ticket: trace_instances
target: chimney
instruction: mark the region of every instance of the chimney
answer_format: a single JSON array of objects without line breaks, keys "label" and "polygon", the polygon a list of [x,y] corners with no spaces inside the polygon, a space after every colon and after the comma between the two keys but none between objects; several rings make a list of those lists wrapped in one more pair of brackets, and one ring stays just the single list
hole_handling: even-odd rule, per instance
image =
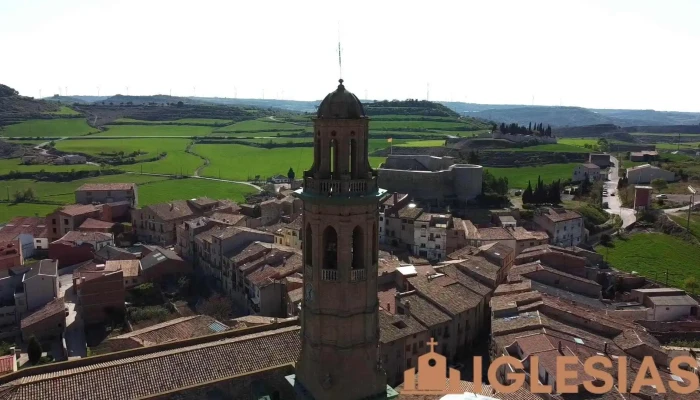
[{"label": "chimney", "polygon": [[564,354],[563,352],[563,348],[562,343],[560,340],[558,343],[558,349],[559,353],[563,355]]},{"label": "chimney", "polygon": [[408,316],[412,315],[411,314],[411,312],[410,301],[407,300],[404,306],[405,310],[405,314]]},{"label": "chimney", "polygon": [[398,195],[399,194],[395,193],[393,195],[393,202],[395,206],[398,202]]},{"label": "chimney", "polygon": [[608,350],[608,343],[606,342],[604,342],[604,354],[607,354]]},{"label": "chimney", "polygon": [[391,303],[387,303],[387,311],[391,312]]}]

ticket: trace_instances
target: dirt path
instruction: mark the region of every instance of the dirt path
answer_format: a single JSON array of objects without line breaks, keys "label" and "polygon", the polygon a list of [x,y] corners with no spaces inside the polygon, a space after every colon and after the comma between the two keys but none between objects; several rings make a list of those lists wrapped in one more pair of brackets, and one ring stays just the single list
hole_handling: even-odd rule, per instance
[{"label": "dirt path", "polygon": [[[264,190],[259,186],[258,186],[249,182],[222,179],[205,177],[197,176],[194,175],[190,176],[183,176],[189,178],[200,179],[214,181],[230,183],[246,185],[254,188],[259,191]],[[167,174],[147,173],[133,172],[129,171],[124,174],[131,174],[152,176],[171,177],[180,177],[180,175]]]}]

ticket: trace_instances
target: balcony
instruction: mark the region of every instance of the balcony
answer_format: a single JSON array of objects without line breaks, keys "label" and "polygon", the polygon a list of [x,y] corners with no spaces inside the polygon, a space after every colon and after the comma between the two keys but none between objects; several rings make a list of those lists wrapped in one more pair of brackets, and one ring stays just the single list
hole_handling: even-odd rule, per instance
[{"label": "balcony", "polygon": [[377,178],[373,176],[369,179],[361,179],[355,180],[340,178],[342,179],[316,179],[312,177],[306,177],[305,182],[304,191],[322,195],[327,195],[331,193],[334,195],[357,195],[374,192],[377,190]]},{"label": "balcony", "polygon": [[338,271],[333,269],[322,269],[322,280],[327,281],[337,281],[338,279]]},{"label": "balcony", "polygon": [[356,282],[361,281],[365,281],[366,279],[366,269],[353,269],[355,270],[351,270],[351,281]]}]

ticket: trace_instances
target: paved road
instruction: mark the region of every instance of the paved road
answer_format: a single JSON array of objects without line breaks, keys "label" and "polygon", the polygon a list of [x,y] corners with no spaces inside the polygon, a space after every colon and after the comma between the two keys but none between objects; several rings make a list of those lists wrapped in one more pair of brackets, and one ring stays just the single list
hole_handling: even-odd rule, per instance
[{"label": "paved road", "polygon": [[[610,167],[609,172],[609,181],[605,182],[604,185],[608,192],[608,196],[604,196],[603,201],[608,203],[609,209],[605,209],[608,213],[613,214],[620,215],[623,223],[622,226],[624,228],[628,227],[636,221],[635,213],[633,209],[622,207],[621,202],[617,193],[617,188],[619,180],[618,168],[619,162],[615,157],[610,156],[613,166]],[[615,192],[615,196],[610,195]]]},{"label": "paved road", "polygon": [[[690,206],[685,206],[683,207],[676,208],[670,209],[665,209],[664,212],[668,214],[676,213],[677,212],[688,211],[689,207]],[[696,210],[698,205],[700,205],[700,201],[695,201],[694,204],[694,210]]]},{"label": "paved road", "polygon": [[[249,186],[261,191],[263,190],[261,187],[256,185],[249,182],[241,181],[228,180],[215,178],[204,177],[192,175],[193,176],[186,176],[189,178],[201,179],[206,180],[216,181],[230,183],[241,184]],[[129,172],[124,172],[127,174],[147,175],[152,176],[175,177],[178,175],[164,174],[149,173]]]},{"label": "paved road", "polygon": [[60,280],[60,294],[64,299],[67,308],[69,313],[66,319],[66,329],[65,336],[67,351],[69,357],[83,357],[87,356],[87,352],[86,341],[83,322],[78,314],[76,309],[77,305],[77,296],[73,293],[72,280],[72,276],[74,267],[60,270],[59,282]]}]

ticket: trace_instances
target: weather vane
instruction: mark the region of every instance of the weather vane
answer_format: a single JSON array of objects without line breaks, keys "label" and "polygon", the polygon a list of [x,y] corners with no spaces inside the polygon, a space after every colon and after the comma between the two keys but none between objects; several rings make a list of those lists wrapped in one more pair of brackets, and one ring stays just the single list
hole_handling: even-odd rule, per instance
[{"label": "weather vane", "polygon": [[339,73],[339,78],[342,79],[342,61],[341,56],[342,50],[341,46],[340,33],[340,22],[338,22],[338,49]]}]

